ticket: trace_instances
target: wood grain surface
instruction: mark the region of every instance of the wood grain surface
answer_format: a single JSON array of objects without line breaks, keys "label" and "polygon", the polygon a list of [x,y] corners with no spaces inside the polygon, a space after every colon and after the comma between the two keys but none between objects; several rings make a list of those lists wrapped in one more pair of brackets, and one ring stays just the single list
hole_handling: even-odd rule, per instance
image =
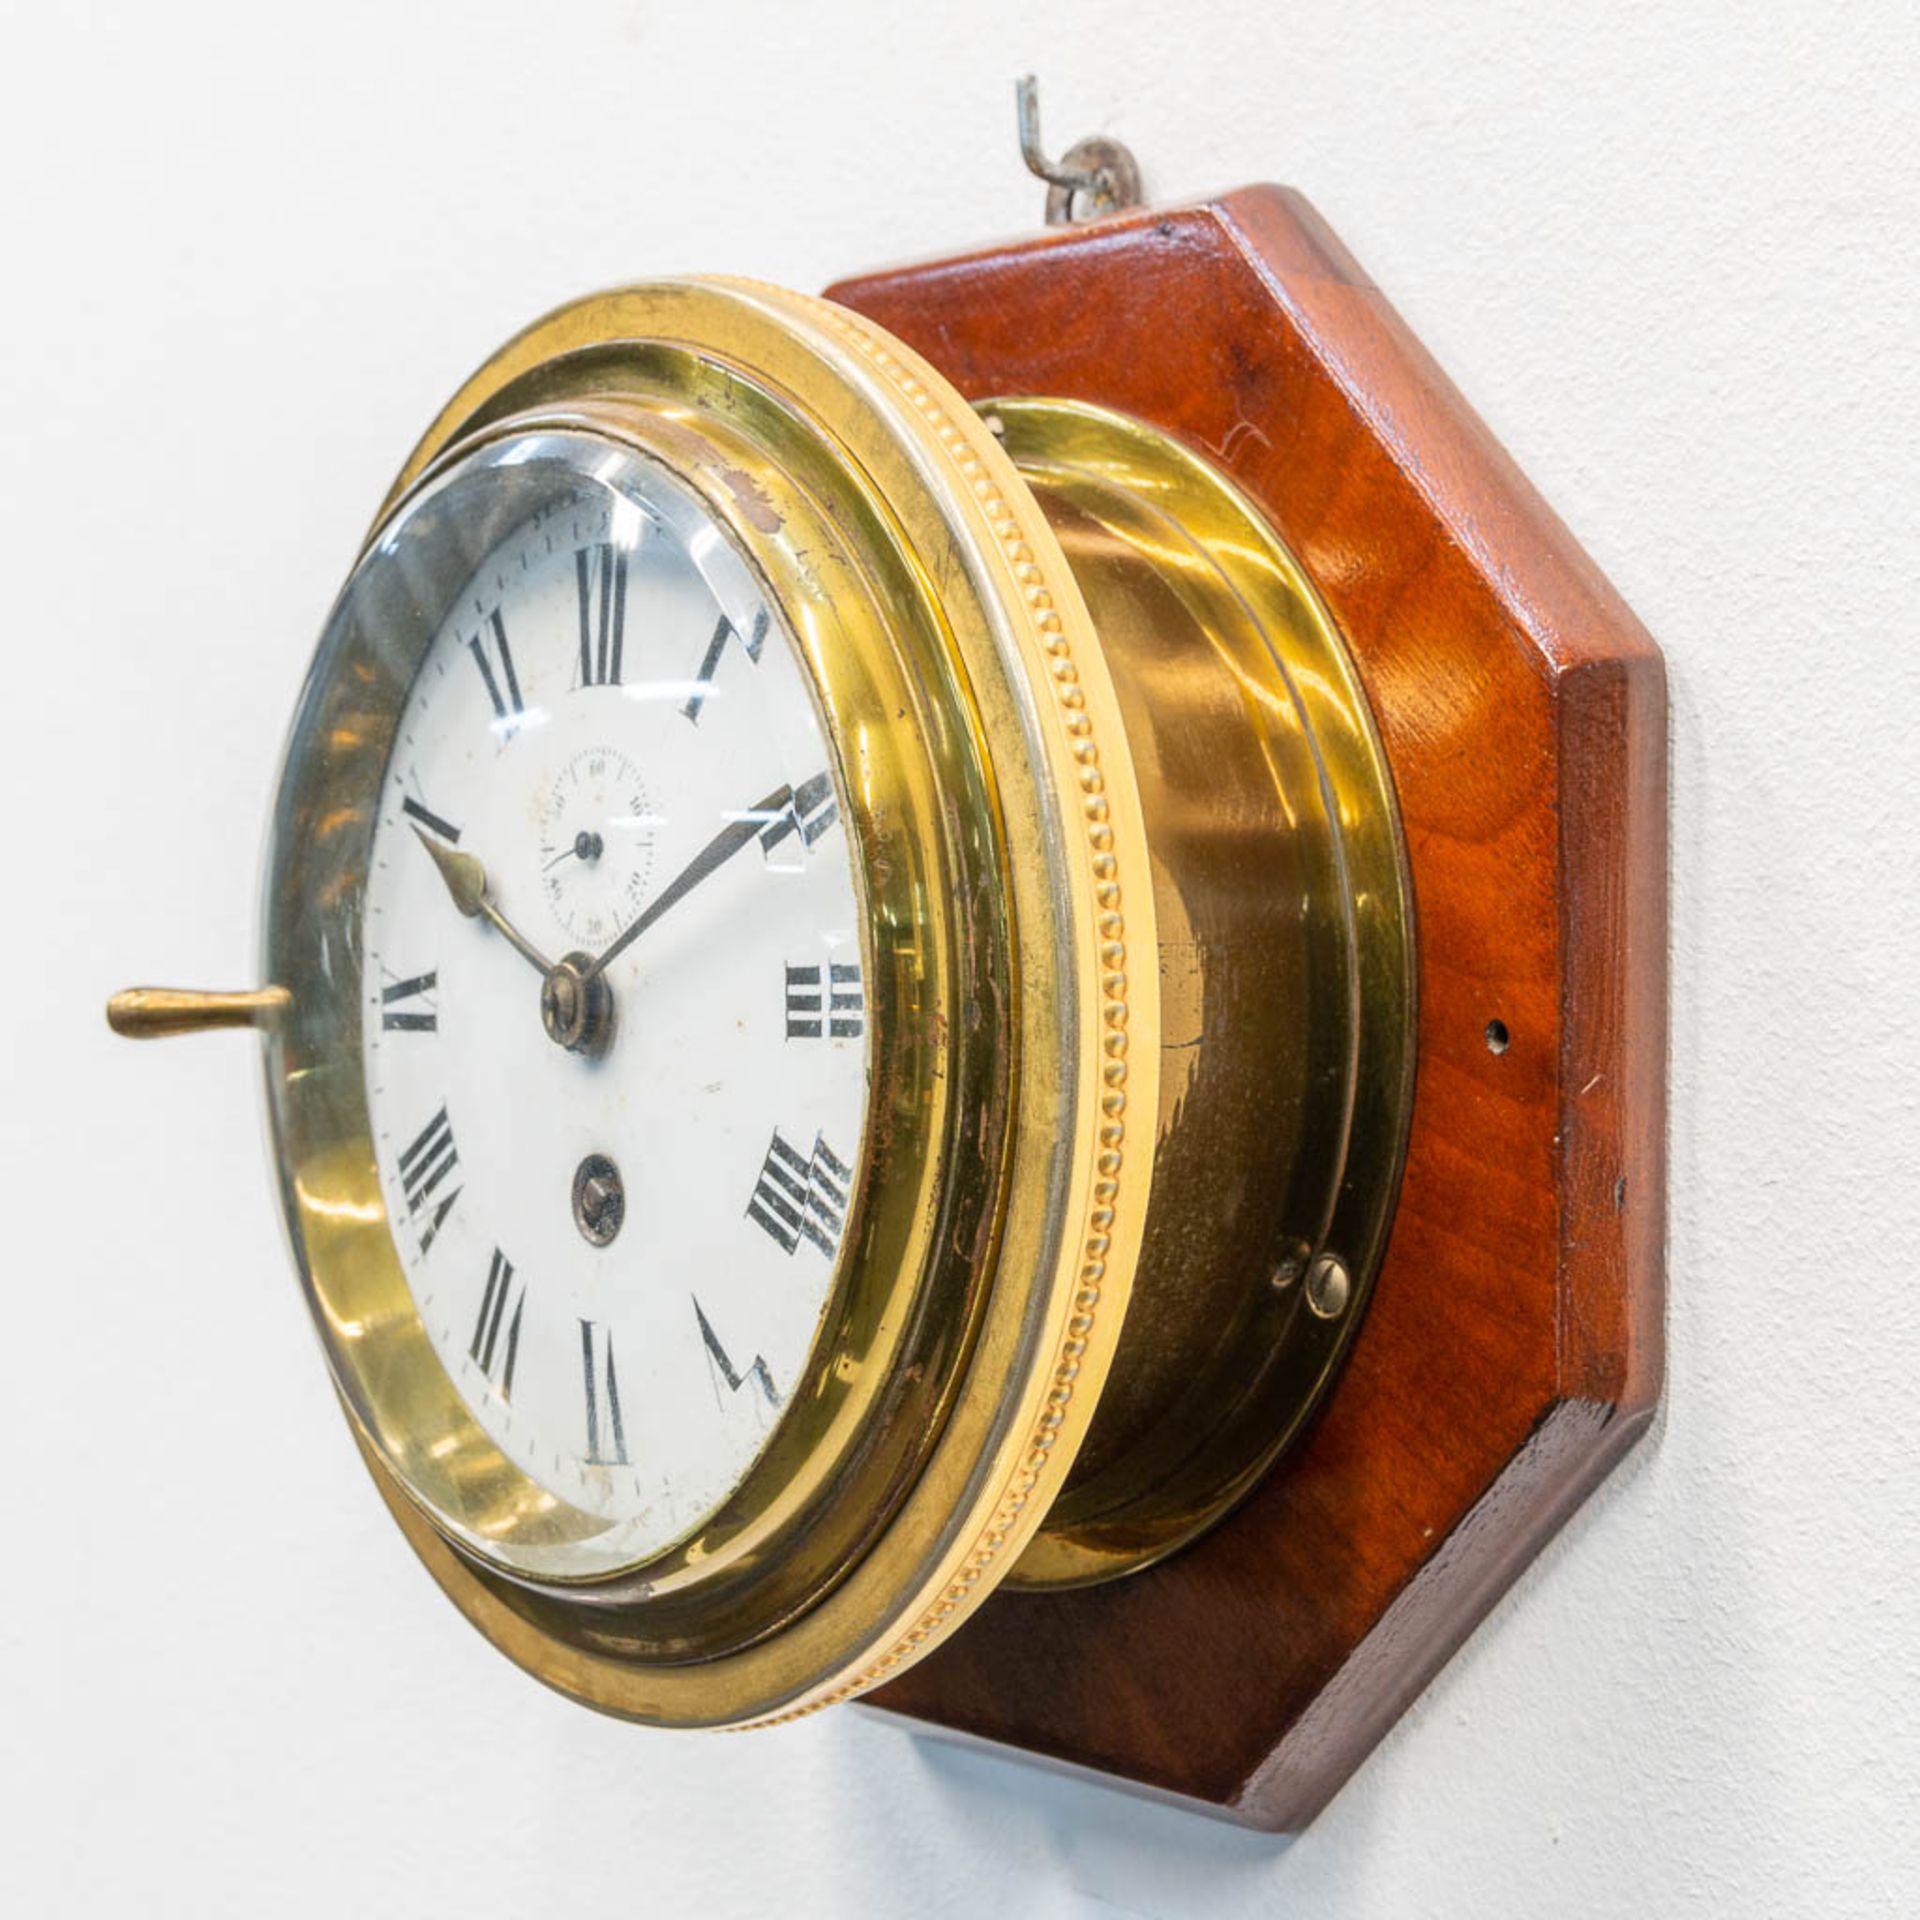
[{"label": "wood grain surface", "polygon": [[872,1698],[875,1705],[961,1737],[985,1739],[1271,1829],[1308,1822],[1650,1416],[1662,1380],[1666,1009],[1666,727],[1663,664],[1640,625],[1307,203],[1289,190],[1255,186],[1203,205],[1144,213],[841,283],[828,292],[916,346],[971,398],[1020,393],[1080,398],[1142,417],[1204,452],[1261,505],[1313,577],[1353,649],[1390,756],[1404,812],[1419,920],[1418,1082],[1405,1181],[1387,1259],[1349,1366],[1312,1429],[1227,1523],[1161,1567],[1109,1586],[1061,1595],[1000,1594],[948,1645]]}]

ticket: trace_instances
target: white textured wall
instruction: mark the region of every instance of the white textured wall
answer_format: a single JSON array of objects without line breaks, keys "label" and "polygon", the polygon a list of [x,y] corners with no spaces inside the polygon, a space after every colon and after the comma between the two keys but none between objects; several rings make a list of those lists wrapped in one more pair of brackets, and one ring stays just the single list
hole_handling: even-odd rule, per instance
[{"label": "white textured wall", "polygon": [[[1822,6],[1341,0],[676,7],[591,0],[28,6],[0,4],[0,729],[0,1049],[0,1411],[7,1469],[0,1632],[0,1902],[17,1915],[1077,1914],[1553,1916],[1914,1913],[1920,1618],[1914,1405],[1920,1381],[1920,979],[1920,763],[1917,31],[1912,0]],[[1666,1416],[1305,1838],[1291,1847],[919,1742],[849,1711],[752,1738],[666,1737],[599,1720],[541,1692],[461,1626],[380,1510],[322,1380],[268,1202],[248,1042],[130,1052],[105,1037],[97,1002],[125,979],[249,980],[254,867],[281,730],[321,614],[402,452],[458,378],[523,319],[581,289],[673,268],[735,269],[815,287],[838,271],[1028,228],[1039,206],[1012,153],[1010,77],[1040,70],[1051,136],[1110,127],[1134,144],[1163,198],[1271,176],[1305,187],[1665,643],[1675,694],[1672,1370]]]}]

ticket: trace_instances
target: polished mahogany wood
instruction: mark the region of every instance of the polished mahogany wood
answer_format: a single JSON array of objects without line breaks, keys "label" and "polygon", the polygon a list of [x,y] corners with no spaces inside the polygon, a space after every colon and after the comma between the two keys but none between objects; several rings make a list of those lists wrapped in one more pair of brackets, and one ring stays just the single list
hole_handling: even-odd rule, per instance
[{"label": "polished mahogany wood", "polygon": [[1146,1574],[1068,1595],[999,1594],[953,1641],[872,1698],[882,1708],[1271,1828],[1297,1830],[1325,1802],[1651,1416],[1662,1382],[1666,1018],[1666,717],[1662,660],[1640,625],[1312,209],[1294,192],[1256,186],[1195,207],[1137,213],[957,258],[851,279],[828,291],[915,345],[971,398],[1023,393],[1080,398],[1146,418],[1212,458],[1264,509],[1313,577],[1352,647],[1382,730],[1404,811],[1419,921],[1418,1083],[1404,1186],[1387,1259],[1349,1365],[1316,1423],[1242,1507],[1201,1542]]}]

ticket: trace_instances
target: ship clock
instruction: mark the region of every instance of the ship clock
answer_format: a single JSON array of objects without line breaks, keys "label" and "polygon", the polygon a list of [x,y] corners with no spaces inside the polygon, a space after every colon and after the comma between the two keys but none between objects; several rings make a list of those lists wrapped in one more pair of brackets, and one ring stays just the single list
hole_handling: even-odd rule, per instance
[{"label": "ship clock", "polygon": [[692,1727],[763,1723],[861,1692],[930,1651],[1004,1584],[1042,1590],[1129,1577],[1219,1521],[1281,1453],[1325,1391],[1362,1316],[1390,1223],[1412,1096],[1413,913],[1393,788],[1351,660],[1316,591],[1267,521],[1208,457],[1139,419],[1044,395],[967,402],[916,353],[847,308],[757,285],[689,278],[581,300],[521,333],[460,390],[404,465],[327,619],[293,721],[270,817],[258,991],[227,995],[132,989],[109,1012],[136,1035],[245,1023],[260,1031],[279,1201],[331,1379],[377,1487],[433,1577],[499,1649],[565,1693],[635,1720]]}]

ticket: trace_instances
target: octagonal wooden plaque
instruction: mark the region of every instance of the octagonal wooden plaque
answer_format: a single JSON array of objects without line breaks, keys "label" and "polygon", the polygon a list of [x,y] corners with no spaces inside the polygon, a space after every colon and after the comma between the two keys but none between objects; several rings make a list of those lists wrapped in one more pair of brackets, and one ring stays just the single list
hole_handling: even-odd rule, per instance
[{"label": "octagonal wooden plaque", "polygon": [[1293,1831],[1312,1817],[1651,1416],[1662,1383],[1666,1006],[1666,727],[1663,664],[1647,634],[1311,208],[1290,190],[1255,186],[1191,208],[1144,211],[978,253],[845,281],[827,291],[916,346],[968,396],[1035,394],[1082,399],[1144,418],[1206,454],[1263,508],[1317,584],[1355,655],[1389,755],[1403,810],[1418,913],[1418,1082],[1404,1183],[1388,1255],[1350,1361],[1320,1416],[1245,1504],[1203,1540],[1145,1574],[1069,1594],[1000,1593],[962,1633],[871,1701],[932,1728],[998,1743],[1262,1827]]}]

